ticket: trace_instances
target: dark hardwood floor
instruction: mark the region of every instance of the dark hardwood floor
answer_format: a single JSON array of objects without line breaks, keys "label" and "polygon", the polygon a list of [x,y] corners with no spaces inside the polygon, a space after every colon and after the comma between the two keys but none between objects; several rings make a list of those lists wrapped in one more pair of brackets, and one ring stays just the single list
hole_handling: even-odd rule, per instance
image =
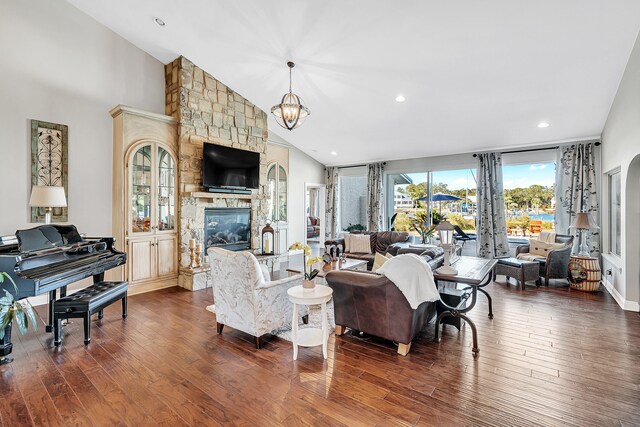
[{"label": "dark hardwood floor", "polygon": [[330,336],[328,361],[323,361],[320,348],[300,349],[299,361],[293,362],[291,343],[270,336],[261,350],[255,350],[251,337],[227,327],[223,335],[216,335],[215,316],[203,308],[212,302],[211,289],[193,293],[175,288],[129,297],[129,317],[124,321],[120,319],[118,303],[106,309],[104,320],[93,319],[91,344],[85,348],[80,319],[63,329],[64,344],[57,350],[43,327],[20,338],[14,328],[14,363],[0,367],[0,424],[7,427],[26,425],[215,425],[226,424],[257,425],[461,425],[548,426],[564,424],[577,426],[640,425],[640,319],[637,313],[623,312],[605,290],[592,294],[569,290],[567,286],[521,290],[500,282],[487,286],[494,298],[495,319],[489,321],[484,296],[471,314],[479,329],[480,357],[474,361],[470,350],[471,330],[447,327],[440,344],[432,342],[433,324],[415,341],[407,358],[397,355],[392,344],[370,338]]}]

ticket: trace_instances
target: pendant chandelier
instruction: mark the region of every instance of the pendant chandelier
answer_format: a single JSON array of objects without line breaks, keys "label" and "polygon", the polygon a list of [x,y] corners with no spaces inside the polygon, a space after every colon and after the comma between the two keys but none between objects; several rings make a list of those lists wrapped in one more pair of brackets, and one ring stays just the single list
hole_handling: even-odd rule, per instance
[{"label": "pendant chandelier", "polygon": [[289,130],[299,127],[310,114],[309,109],[303,104],[303,100],[297,95],[292,92],[291,87],[291,71],[295,64],[290,61],[287,64],[290,74],[289,79],[290,81],[289,92],[284,95],[279,103],[271,108],[271,112],[280,126]]}]

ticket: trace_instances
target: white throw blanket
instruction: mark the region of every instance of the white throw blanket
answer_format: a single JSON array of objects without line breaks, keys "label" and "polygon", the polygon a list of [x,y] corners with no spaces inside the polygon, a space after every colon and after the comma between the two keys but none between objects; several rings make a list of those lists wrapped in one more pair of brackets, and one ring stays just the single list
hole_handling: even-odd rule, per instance
[{"label": "white throw blanket", "polygon": [[440,300],[439,294],[436,286],[431,268],[424,258],[414,254],[403,254],[392,258],[385,262],[377,271],[377,273],[384,275],[397,286],[404,295],[412,308],[415,309],[423,302]]}]

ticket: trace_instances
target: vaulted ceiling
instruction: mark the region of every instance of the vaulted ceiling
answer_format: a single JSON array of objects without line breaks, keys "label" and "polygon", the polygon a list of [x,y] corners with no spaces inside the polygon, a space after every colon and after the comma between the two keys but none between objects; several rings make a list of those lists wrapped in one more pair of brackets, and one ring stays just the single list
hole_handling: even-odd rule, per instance
[{"label": "vaulted ceiling", "polygon": [[[306,1],[284,0],[164,0],[110,1],[67,0],[165,64],[182,54],[267,112],[289,88],[286,61],[294,60],[293,90],[304,99],[312,114],[304,125],[290,132],[281,128],[270,118],[269,128],[325,165],[439,155],[506,147],[524,146],[600,135],[640,26],[640,0],[538,0],[534,1],[488,0],[433,1],[345,0]],[[154,16],[166,21],[164,28],[154,24]],[[394,100],[400,93],[407,99],[401,104]],[[545,121],[551,126],[538,129],[538,123]]]}]

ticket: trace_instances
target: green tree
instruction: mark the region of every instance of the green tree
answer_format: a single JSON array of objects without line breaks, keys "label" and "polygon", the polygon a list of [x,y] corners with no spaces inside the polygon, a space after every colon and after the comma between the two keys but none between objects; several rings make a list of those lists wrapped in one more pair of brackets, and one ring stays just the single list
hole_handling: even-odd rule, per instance
[{"label": "green tree", "polygon": [[406,189],[406,193],[411,197],[414,203],[414,207],[417,207],[416,199],[421,198],[427,195],[427,183],[421,183],[419,184],[411,184],[407,185]]}]

